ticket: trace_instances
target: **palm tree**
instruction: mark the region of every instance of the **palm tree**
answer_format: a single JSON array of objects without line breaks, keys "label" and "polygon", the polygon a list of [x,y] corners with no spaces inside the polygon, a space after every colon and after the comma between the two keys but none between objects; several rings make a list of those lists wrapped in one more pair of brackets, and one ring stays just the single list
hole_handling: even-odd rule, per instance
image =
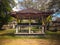
[{"label": "palm tree", "polygon": [[42,25],[42,31],[44,31],[44,32],[49,29],[49,23],[53,22],[52,21],[52,16],[48,16],[45,20],[43,19],[42,18],[42,23],[43,27]]},{"label": "palm tree", "polygon": [[46,20],[46,30],[45,28],[46,31],[49,30],[49,27],[52,26],[52,20],[53,16],[51,15],[47,17]]}]

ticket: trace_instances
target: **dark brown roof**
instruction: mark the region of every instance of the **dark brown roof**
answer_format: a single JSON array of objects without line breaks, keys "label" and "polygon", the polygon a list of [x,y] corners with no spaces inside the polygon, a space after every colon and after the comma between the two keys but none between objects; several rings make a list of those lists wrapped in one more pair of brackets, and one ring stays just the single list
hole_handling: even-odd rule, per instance
[{"label": "dark brown roof", "polygon": [[18,12],[13,12],[10,14],[14,17],[18,17],[17,16],[20,18],[27,18],[31,17],[34,18],[32,17],[37,18],[43,16],[48,16],[54,12],[49,12],[51,11],[47,12],[43,12],[39,10],[31,8],[27,8],[29,9],[25,9]]}]

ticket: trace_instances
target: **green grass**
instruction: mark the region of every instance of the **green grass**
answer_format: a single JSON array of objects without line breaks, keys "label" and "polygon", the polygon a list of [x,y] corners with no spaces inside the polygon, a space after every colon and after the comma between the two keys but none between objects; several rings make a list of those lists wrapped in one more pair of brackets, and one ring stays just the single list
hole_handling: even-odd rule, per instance
[{"label": "green grass", "polygon": [[60,31],[54,32],[50,31],[46,31],[46,34],[51,35],[60,35]]},{"label": "green grass", "polygon": [[0,31],[0,39],[14,39],[18,38],[23,39],[28,39],[26,38],[31,39],[60,39],[60,31],[56,32],[47,31],[45,35],[43,36],[39,35],[41,36],[17,36],[13,33],[15,33],[15,29],[10,29],[6,30]]},{"label": "green grass", "polygon": [[47,37],[46,35],[46,37],[50,39],[56,39],[60,40],[60,31],[55,32],[47,31],[46,32]]},{"label": "green grass", "polygon": [[9,29],[7,30],[0,30],[0,34],[9,33],[14,33],[15,31],[15,29]]},{"label": "green grass", "polygon": [[7,39],[12,39],[10,38],[14,39],[18,38],[23,39],[23,38],[28,39],[26,38],[30,39],[34,39],[37,38],[37,39],[41,38],[41,39],[45,37],[43,36],[18,36],[13,33],[15,33],[15,29],[7,29],[9,30],[4,30],[0,31],[0,39],[4,39],[2,38]]}]

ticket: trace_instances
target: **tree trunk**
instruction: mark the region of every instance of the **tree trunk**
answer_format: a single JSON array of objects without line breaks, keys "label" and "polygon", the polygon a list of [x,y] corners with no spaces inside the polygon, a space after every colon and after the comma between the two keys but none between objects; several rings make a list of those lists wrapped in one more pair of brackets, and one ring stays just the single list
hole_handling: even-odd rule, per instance
[{"label": "tree trunk", "polygon": [[0,23],[0,30],[2,30],[2,28],[4,24],[5,23]]}]

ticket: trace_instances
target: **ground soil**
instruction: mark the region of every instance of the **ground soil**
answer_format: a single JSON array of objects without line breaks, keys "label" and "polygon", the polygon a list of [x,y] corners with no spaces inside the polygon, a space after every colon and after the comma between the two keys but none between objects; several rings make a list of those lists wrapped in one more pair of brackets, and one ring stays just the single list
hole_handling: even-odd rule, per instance
[{"label": "ground soil", "polygon": [[1,39],[0,41],[0,45],[60,45],[59,41],[55,40],[43,39]]}]

